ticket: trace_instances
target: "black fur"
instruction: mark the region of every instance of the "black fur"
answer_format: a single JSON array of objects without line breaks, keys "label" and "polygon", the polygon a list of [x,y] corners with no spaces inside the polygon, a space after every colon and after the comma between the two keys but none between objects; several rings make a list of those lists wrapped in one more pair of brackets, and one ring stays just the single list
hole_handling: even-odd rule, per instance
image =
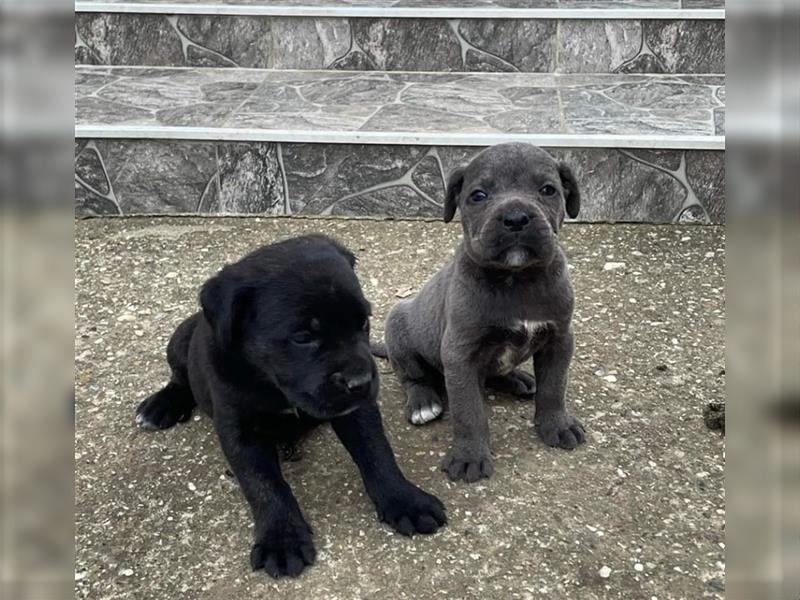
[{"label": "black fur", "polygon": [[401,473],[385,435],[377,405],[378,373],[369,349],[369,307],[354,272],[355,256],[339,244],[321,235],[308,235],[263,247],[224,269],[203,285],[199,300],[203,310],[185,320],[172,335],[166,354],[173,374],[167,386],[141,403],[137,409],[137,423],[146,428],[165,429],[189,418],[196,404],[213,419],[221,447],[251,507],[255,523],[255,540],[250,557],[252,568],[266,570],[271,576],[296,575],[315,560],[312,532],[280,470],[278,445],[290,444],[315,425],[328,420],[357,465],[380,518],[402,534],[431,533],[447,522],[441,501],[410,483]]}]

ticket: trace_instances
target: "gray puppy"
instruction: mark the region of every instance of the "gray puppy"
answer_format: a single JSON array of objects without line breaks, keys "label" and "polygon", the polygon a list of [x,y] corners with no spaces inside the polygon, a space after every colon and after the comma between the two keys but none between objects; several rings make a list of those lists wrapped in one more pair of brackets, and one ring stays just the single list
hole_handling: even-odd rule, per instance
[{"label": "gray puppy", "polygon": [[[528,144],[513,143],[494,146],[479,153],[465,168],[457,169],[449,178],[444,209],[444,222],[451,222],[458,208],[461,212],[464,237],[452,260],[434,275],[415,297],[401,301],[392,308],[386,321],[385,346],[374,346],[375,354],[387,356],[406,389],[408,421],[420,425],[438,418],[449,398],[455,439],[441,466],[453,480],[472,482],[492,475],[494,469],[490,452],[488,419],[483,404],[484,387],[535,399],[535,428],[548,445],[571,449],[585,441],[583,425],[568,413],[565,404],[567,374],[574,347],[572,326],[573,293],[564,255],[556,238],[566,213],[574,218],[579,212],[580,196],[572,171],[541,149]],[[535,378],[516,367],[533,356]]]}]

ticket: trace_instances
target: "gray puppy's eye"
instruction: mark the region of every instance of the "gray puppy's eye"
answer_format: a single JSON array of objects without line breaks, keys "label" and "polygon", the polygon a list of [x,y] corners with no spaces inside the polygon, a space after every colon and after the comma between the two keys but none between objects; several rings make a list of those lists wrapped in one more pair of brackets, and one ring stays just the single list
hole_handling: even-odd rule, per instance
[{"label": "gray puppy's eye", "polygon": [[311,332],[307,331],[296,332],[293,336],[292,334],[291,340],[294,344],[301,345],[308,345],[314,343],[315,339]]},{"label": "gray puppy's eye", "polygon": [[539,192],[544,196],[553,196],[556,192],[557,191],[554,186],[547,184],[540,188]]},{"label": "gray puppy's eye", "polygon": [[488,197],[486,193],[481,190],[477,190],[472,192],[470,199],[474,202],[481,202],[487,199]]}]

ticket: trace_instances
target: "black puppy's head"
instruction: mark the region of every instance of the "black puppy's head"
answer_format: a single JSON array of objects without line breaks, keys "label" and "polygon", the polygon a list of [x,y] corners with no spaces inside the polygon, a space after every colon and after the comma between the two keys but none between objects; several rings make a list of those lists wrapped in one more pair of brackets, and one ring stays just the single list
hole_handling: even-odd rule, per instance
[{"label": "black puppy's head", "polygon": [[557,247],[557,234],[566,214],[573,218],[577,216],[580,205],[580,194],[574,177],[569,167],[558,163],[547,152],[530,144],[508,143],[491,147],[478,154],[466,167],[457,170],[450,176],[444,210],[444,222],[452,220],[458,208],[461,212],[467,254],[478,264],[489,267],[512,270],[547,264],[552,258]]},{"label": "black puppy's head", "polygon": [[320,235],[295,238],[264,247],[234,264],[228,266],[204,285],[199,297],[205,317],[213,329],[216,344],[221,354],[232,364],[241,361],[248,370],[279,388],[292,406],[316,418],[327,419],[344,414],[376,398],[378,387],[377,369],[369,350],[369,328],[370,306],[364,297],[353,268],[356,258],[335,241]]}]

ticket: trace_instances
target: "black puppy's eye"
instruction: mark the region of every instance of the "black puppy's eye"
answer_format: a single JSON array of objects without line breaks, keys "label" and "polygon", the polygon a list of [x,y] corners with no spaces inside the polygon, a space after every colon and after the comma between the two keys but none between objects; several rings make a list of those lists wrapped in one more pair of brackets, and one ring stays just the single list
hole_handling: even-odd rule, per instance
[{"label": "black puppy's eye", "polygon": [[557,191],[554,186],[548,184],[540,188],[539,192],[544,196],[553,196],[556,192]]},{"label": "black puppy's eye", "polygon": [[474,202],[481,202],[487,199],[487,194],[481,190],[477,190],[471,193],[470,199]]},{"label": "black puppy's eye", "polygon": [[363,323],[362,326],[362,330],[365,331],[369,331],[370,325],[369,318],[365,318]]},{"label": "black puppy's eye", "polygon": [[292,342],[298,345],[308,345],[314,342],[315,340],[314,336],[310,332],[306,331],[302,331],[294,334],[291,338]]}]

